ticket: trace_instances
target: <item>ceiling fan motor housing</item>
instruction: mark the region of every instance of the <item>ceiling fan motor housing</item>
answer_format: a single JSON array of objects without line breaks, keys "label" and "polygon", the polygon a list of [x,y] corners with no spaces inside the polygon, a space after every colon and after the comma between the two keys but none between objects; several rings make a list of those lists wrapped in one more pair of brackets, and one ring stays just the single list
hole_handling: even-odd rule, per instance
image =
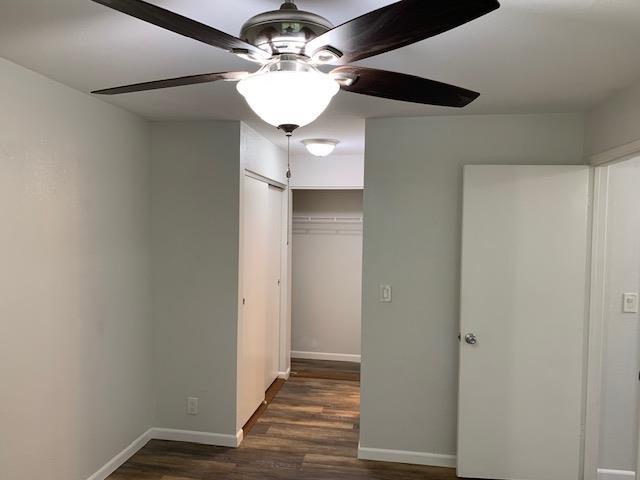
[{"label": "ceiling fan motor housing", "polygon": [[272,55],[289,54],[304,54],[306,44],[313,39],[334,28],[333,24],[325,18],[310,12],[298,10],[293,2],[285,2],[280,9],[259,14],[248,20],[242,27],[240,37],[243,40],[264,50]]}]

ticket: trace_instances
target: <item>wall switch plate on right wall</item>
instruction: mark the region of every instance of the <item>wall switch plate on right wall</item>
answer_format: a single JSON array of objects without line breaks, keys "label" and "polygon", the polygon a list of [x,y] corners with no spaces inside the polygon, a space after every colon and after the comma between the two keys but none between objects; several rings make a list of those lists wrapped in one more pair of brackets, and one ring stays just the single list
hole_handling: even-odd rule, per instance
[{"label": "wall switch plate on right wall", "polygon": [[392,287],[389,285],[380,285],[379,290],[379,302],[384,303],[391,303],[392,301]]},{"label": "wall switch plate on right wall", "polygon": [[639,297],[638,293],[623,293],[623,313],[638,313],[639,309]]}]

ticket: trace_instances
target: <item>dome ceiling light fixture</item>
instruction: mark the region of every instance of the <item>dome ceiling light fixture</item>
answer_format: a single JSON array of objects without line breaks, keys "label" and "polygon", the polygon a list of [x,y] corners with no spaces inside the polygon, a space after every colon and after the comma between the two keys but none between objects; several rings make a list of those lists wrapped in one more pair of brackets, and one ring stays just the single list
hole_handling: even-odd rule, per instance
[{"label": "dome ceiling light fixture", "polygon": [[306,148],[309,153],[317,157],[325,157],[331,154],[335,150],[336,146],[340,143],[338,140],[330,139],[307,139],[300,142],[306,146]]},{"label": "dome ceiling light fixture", "polygon": [[[299,10],[292,0],[285,0],[280,9],[259,14],[248,20],[243,26],[239,37],[235,37],[212,27],[141,0],[92,0],[97,3],[178,34],[214,46],[261,65],[257,72],[230,72],[208,73],[135,84],[91,92],[96,94],[113,95],[219,81],[239,81],[237,88],[254,112],[265,121],[281,129],[289,135],[297,128],[309,124],[321,115],[339,90],[388,99],[424,104],[461,108],[475,100],[480,93],[411,75],[350,65],[348,63],[364,59],[409,45],[450,30],[490,13],[500,7],[498,0],[402,0],[365,14],[336,27],[328,20],[314,13]],[[327,74],[316,67],[323,64],[338,65]]]}]

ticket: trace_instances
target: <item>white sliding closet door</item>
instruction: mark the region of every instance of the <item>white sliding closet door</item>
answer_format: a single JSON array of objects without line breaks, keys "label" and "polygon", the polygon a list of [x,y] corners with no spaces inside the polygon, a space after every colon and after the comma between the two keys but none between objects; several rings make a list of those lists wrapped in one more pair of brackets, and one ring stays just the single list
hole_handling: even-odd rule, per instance
[{"label": "white sliding closet door", "polygon": [[239,329],[239,368],[238,415],[243,425],[248,420],[265,398],[265,391],[278,375],[279,327],[280,296],[278,282],[280,274],[282,211],[282,190],[272,187],[268,183],[245,175],[243,193],[243,218],[242,311]]},{"label": "white sliding closet door", "polygon": [[267,296],[266,357],[264,391],[278,378],[279,365],[280,310],[281,306],[280,283],[281,271],[281,261],[283,225],[282,218],[283,191],[275,186],[268,185],[268,200],[269,218],[267,232],[268,243],[266,288]]}]

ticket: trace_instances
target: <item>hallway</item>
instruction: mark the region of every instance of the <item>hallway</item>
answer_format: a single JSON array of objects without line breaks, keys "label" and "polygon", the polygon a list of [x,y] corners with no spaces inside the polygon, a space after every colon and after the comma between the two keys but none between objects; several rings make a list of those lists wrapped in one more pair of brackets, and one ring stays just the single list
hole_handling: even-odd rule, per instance
[{"label": "hallway", "polygon": [[356,460],[359,434],[359,365],[338,362],[298,361],[293,360],[291,378],[282,387],[266,410],[251,429],[240,448],[234,449],[193,444],[153,440],[111,476],[109,480],[256,480],[268,479],[305,480],[369,480],[448,480],[456,478],[452,470],[439,468]]}]

